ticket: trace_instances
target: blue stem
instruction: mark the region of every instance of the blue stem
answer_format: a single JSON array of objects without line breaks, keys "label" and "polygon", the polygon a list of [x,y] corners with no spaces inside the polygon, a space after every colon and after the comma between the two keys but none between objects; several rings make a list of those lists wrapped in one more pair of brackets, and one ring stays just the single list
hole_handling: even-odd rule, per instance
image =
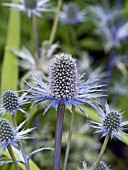
[{"label": "blue stem", "polygon": [[60,164],[61,148],[62,133],[63,121],[65,109],[65,105],[64,104],[60,102],[58,106],[58,112],[56,126],[55,142],[55,146],[54,159],[54,170],[60,170]]},{"label": "blue stem", "polygon": [[105,86],[106,84],[105,88],[104,95],[108,95],[107,94],[109,87],[110,82],[113,69],[113,62],[116,55],[116,48],[113,47],[111,50],[111,51],[108,62],[107,68],[107,72],[105,82]]}]

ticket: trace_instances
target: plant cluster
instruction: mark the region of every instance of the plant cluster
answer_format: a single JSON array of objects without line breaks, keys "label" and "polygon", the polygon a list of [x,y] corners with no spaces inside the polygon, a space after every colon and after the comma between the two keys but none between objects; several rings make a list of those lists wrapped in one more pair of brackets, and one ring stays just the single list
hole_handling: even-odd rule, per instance
[{"label": "plant cluster", "polygon": [[[68,165],[70,162],[70,152],[75,149],[73,142],[74,138],[73,133],[73,128],[81,133],[85,133],[85,126],[78,130],[77,128],[83,125],[80,117],[86,117],[86,124],[89,129],[93,128],[97,130],[94,132],[101,135],[104,140],[99,154],[93,161],[89,162],[89,155],[84,156],[81,161],[80,150],[76,159],[74,154],[72,159],[82,162],[82,170],[108,170],[115,167],[108,166],[103,160],[108,160],[103,158],[108,142],[115,138],[126,145],[128,144],[127,129],[128,121],[123,118],[124,112],[111,106],[110,102],[116,106],[119,101],[118,97],[113,101],[111,95],[124,95],[115,81],[112,81],[112,76],[116,65],[124,77],[125,84],[127,81],[127,55],[122,53],[124,47],[127,43],[128,33],[128,22],[120,20],[125,13],[122,8],[122,2],[119,0],[115,0],[114,5],[108,0],[104,0],[102,4],[93,5],[85,3],[69,2],[58,0],[56,7],[52,0],[21,0],[13,1],[9,3],[2,3],[2,9],[7,10],[7,7],[11,8],[10,13],[10,19],[8,31],[7,47],[3,59],[1,74],[1,94],[0,112],[1,116],[0,121],[0,143],[2,150],[0,153],[1,158],[0,163],[1,168],[6,167],[10,164],[17,170],[23,169],[30,170],[39,170],[39,168],[47,169],[49,163],[53,170],[69,170]],[[90,30],[92,35],[98,37],[102,40],[102,49],[105,55],[108,55],[106,70],[103,65],[94,69],[92,60],[79,41],[79,37],[76,32],[77,28],[80,35],[79,27],[80,29],[89,24],[94,27]],[[19,49],[20,43],[20,11],[26,18],[30,25],[30,38],[28,48],[23,45]],[[47,17],[54,22],[51,28],[48,40],[44,40],[42,45],[40,41],[40,19],[43,22]],[[43,115],[47,112],[51,117],[57,113],[55,120],[56,124],[54,132],[55,137],[44,135],[49,131],[54,129],[49,127],[49,123],[46,117],[41,115],[43,109]],[[46,162],[46,166],[42,168],[42,157],[46,154],[42,150],[47,150],[54,155],[52,161]],[[63,142],[65,122],[67,113],[71,116],[67,120],[69,130],[64,148]],[[64,39],[63,34],[59,40],[59,30],[62,34],[66,26],[70,34]],[[91,145],[95,153],[96,147],[100,147],[96,142],[95,135],[93,141],[94,146]],[[18,68],[21,68],[20,75],[18,78]],[[42,119],[45,119],[45,126],[42,125]],[[31,140],[24,144],[23,141],[27,139]],[[79,115],[79,120],[75,119],[76,114]],[[94,133],[88,130],[90,137]],[[128,92],[126,85],[123,92]],[[78,5],[86,5],[81,9]],[[70,45],[73,45],[71,51],[66,49],[70,49]],[[43,144],[46,139],[47,147]],[[67,41],[67,44],[63,45],[63,41]],[[85,70],[88,74],[82,74]],[[87,143],[87,154],[89,147]],[[77,139],[81,137],[78,134]],[[14,29],[11,28],[16,24]],[[60,29],[58,26],[60,21]],[[35,158],[33,162],[32,156]],[[74,169],[78,168],[70,166]],[[31,136],[28,135],[31,131]],[[62,154],[63,149],[65,154]],[[42,31],[45,34],[44,30]]]}]

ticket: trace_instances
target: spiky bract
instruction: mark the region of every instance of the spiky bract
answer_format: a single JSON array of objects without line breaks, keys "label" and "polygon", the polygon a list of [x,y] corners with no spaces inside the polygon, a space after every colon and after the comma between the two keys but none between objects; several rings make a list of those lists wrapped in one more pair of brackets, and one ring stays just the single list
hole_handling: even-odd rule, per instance
[{"label": "spiky bract", "polygon": [[92,121],[90,121],[94,124],[91,126],[97,129],[96,133],[102,133],[102,136],[101,137],[108,135],[110,132],[111,136],[111,140],[114,136],[116,137],[120,140],[122,140],[121,137],[120,132],[123,132],[124,134],[123,129],[124,131],[124,126],[128,125],[128,121],[122,121],[122,114],[124,113],[117,110],[110,109],[109,105],[106,102],[105,109],[105,110],[99,107],[98,110],[99,114],[101,118],[101,123],[96,122]]},{"label": "spiky bract", "polygon": [[59,102],[61,102],[65,104],[69,109],[71,104],[73,105],[80,110],[85,113],[84,109],[79,105],[82,104],[86,104],[91,106],[95,108],[95,99],[101,96],[101,87],[103,86],[98,84],[96,79],[90,79],[84,82],[83,79],[82,81],[83,76],[78,76],[76,63],[74,58],[69,54],[60,53],[56,55],[55,55],[53,59],[50,62],[50,75],[48,80],[45,79],[45,83],[42,79],[35,75],[33,75],[34,85],[28,82],[25,83],[31,88],[27,90],[24,91],[28,93],[27,98],[34,99],[35,101],[33,105],[37,103],[41,102],[45,100],[49,100],[50,101],[46,107],[44,112],[45,112],[53,105],[56,109],[58,106]]}]

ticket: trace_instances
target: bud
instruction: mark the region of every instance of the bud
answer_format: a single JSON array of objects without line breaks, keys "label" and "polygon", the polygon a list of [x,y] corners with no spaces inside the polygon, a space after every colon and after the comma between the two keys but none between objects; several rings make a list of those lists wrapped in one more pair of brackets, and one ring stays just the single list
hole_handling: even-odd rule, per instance
[{"label": "bud", "polygon": [[17,110],[18,107],[19,109],[18,97],[16,93],[10,90],[8,90],[4,92],[2,96],[2,102],[3,108],[7,111],[13,112],[13,110]]},{"label": "bud", "polygon": [[75,94],[77,90],[77,67],[75,61],[70,54],[67,54],[62,53],[55,55],[55,57],[51,60],[50,67],[49,87],[49,90],[52,96],[54,96],[56,98],[62,98],[71,99]]},{"label": "bud", "polygon": [[14,140],[14,135],[15,137],[14,131],[12,125],[8,122],[9,121],[3,118],[1,118],[0,121],[0,142],[5,142],[6,143],[10,142]]},{"label": "bud", "polygon": [[118,130],[120,126],[121,120],[121,116],[118,112],[114,111],[109,113],[105,116],[105,118],[103,122],[103,127],[108,130],[111,131],[118,131]]},{"label": "bud", "polygon": [[37,4],[37,0],[24,0],[24,4],[26,9],[31,9],[31,10],[36,8]]}]

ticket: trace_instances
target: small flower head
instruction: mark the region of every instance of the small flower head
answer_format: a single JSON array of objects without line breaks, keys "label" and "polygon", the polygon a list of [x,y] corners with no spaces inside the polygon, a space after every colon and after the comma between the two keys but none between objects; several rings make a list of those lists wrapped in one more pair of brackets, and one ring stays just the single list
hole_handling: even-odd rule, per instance
[{"label": "small flower head", "polygon": [[118,131],[118,130],[120,126],[121,121],[121,117],[120,113],[117,112],[117,111],[113,111],[109,113],[105,116],[105,117],[103,121],[103,124],[104,128],[109,129],[111,131]]},{"label": "small flower head", "polygon": [[63,11],[61,12],[60,13],[60,21],[64,24],[68,24],[75,25],[80,22],[85,22],[86,18],[85,17],[86,11],[84,10],[79,11],[81,10],[79,10],[77,4],[72,2],[70,2],[68,3],[63,5],[62,7]]},{"label": "small flower head", "polygon": [[0,114],[1,112],[3,116],[6,112],[10,112],[12,116],[12,114],[17,110],[18,110],[22,111],[20,112],[27,113],[22,109],[19,107],[21,106],[28,103],[27,101],[22,98],[25,96],[21,96],[19,99],[18,94],[18,93],[11,90],[6,90],[8,91],[3,92],[1,101],[1,105]]},{"label": "small flower head", "polygon": [[5,6],[11,7],[17,10],[27,13],[30,18],[32,15],[33,14],[40,17],[41,16],[40,12],[46,12],[51,11],[49,8],[48,4],[49,0],[19,0],[20,2],[20,4],[4,3],[2,4]]},{"label": "small flower head", "polygon": [[37,0],[24,0],[24,5],[26,9],[30,9],[31,10],[36,8],[37,4]]},{"label": "small flower head", "polygon": [[33,75],[34,80],[36,84],[36,85],[26,82],[26,84],[30,87],[28,90],[24,90],[28,93],[27,98],[34,99],[35,101],[33,105],[40,102],[45,100],[49,100],[50,101],[46,107],[45,112],[53,105],[56,109],[57,108],[59,103],[61,102],[66,105],[69,109],[71,104],[73,105],[80,110],[85,113],[84,109],[79,105],[82,104],[86,104],[91,106],[95,108],[95,100],[96,98],[101,96],[101,93],[100,95],[102,85],[98,84],[96,79],[90,79],[86,81],[82,80],[83,76],[79,76],[78,73],[75,59],[69,54],[60,53],[56,55],[55,55],[53,59],[50,62],[50,66],[49,71],[50,69],[50,74],[49,79],[45,79],[46,82],[42,81],[42,79],[35,75]]},{"label": "small flower head", "polygon": [[3,119],[0,119],[0,143],[11,143],[9,142],[14,140],[14,139],[15,133],[14,135],[14,130],[11,124],[10,125],[10,121],[9,123],[6,119],[1,118]]},{"label": "small flower head", "polygon": [[128,121],[126,121],[122,122],[122,112],[118,111],[119,110],[114,110],[110,109],[108,104],[106,102],[105,108],[105,112],[102,108],[98,108],[98,111],[100,116],[102,120],[102,123],[98,123],[93,121],[91,121],[94,125],[91,126],[97,129],[96,133],[102,133],[102,136],[101,137],[108,135],[106,134],[111,134],[111,140],[114,136],[116,137],[120,140],[122,140],[120,134],[121,130],[123,133],[124,127],[122,127],[128,125]]},{"label": "small flower head", "polygon": [[[95,169],[98,170],[109,170],[109,169],[106,164],[102,161],[100,161],[97,168]],[[92,166],[91,170],[94,170],[95,164],[95,162]]]},{"label": "small flower head", "polygon": [[23,126],[26,121],[25,121],[19,125],[20,126],[14,128],[10,123],[9,121],[3,118],[0,118],[0,143],[2,146],[4,150],[5,150],[9,143],[10,144],[15,146],[17,145],[17,141],[21,141],[19,140],[30,138],[25,135],[30,132],[35,128],[33,128],[25,130],[23,130],[20,132],[17,131]]}]

